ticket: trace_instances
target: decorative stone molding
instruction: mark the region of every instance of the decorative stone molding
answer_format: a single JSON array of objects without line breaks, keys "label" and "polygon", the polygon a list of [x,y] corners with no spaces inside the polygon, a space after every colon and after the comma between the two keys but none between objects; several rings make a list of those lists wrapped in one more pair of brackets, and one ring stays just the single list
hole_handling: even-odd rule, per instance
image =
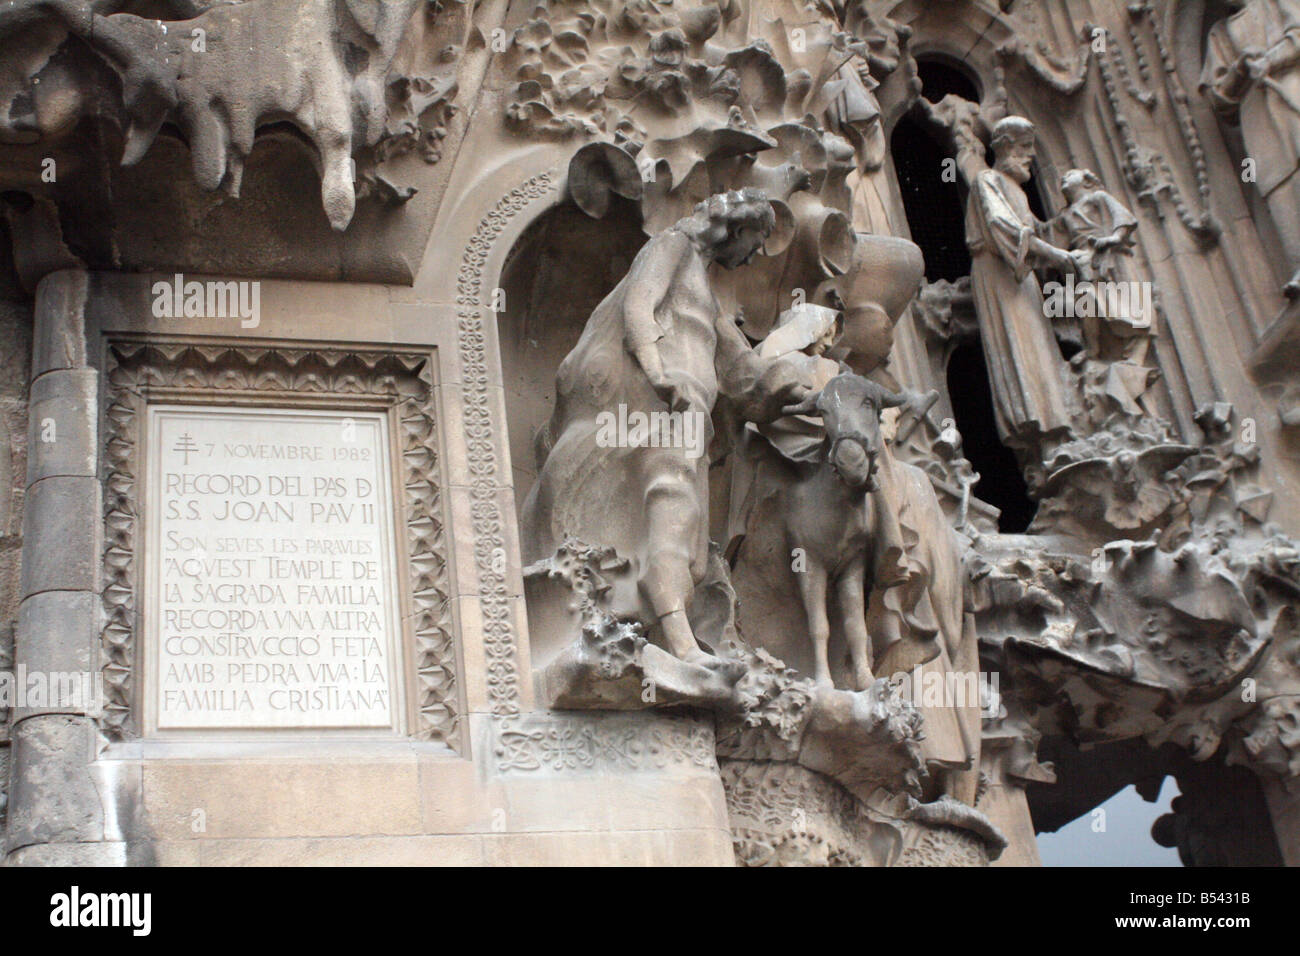
[{"label": "decorative stone molding", "polygon": [[714,730],[710,723],[688,716],[602,715],[529,713],[497,726],[494,752],[498,773],[661,769],[674,768],[716,770]]},{"label": "decorative stone molding", "polygon": [[544,170],[506,194],[480,222],[463,255],[457,278],[458,335],[463,379],[463,412],[471,478],[472,516],[475,560],[479,579],[479,599],[482,612],[492,713],[498,717],[518,714],[520,707],[516,635],[510,618],[511,602],[502,561],[495,556],[504,554],[503,519],[498,498],[500,492],[499,461],[495,445],[501,424],[492,420],[482,298],[484,271],[494,243],[517,214],[552,190],[552,173]]},{"label": "decorative stone molding", "polygon": [[[1217,239],[1221,228],[1210,212],[1211,186],[1204,148],[1188,107],[1188,95],[1179,77],[1172,53],[1151,3],[1130,4],[1129,39],[1145,89],[1135,82],[1127,65],[1119,38],[1106,28],[1090,23],[1084,25],[1084,36],[1090,36],[1099,31],[1104,34],[1107,53],[1096,58],[1104,95],[1123,146],[1123,167],[1126,177],[1140,199],[1162,216],[1160,205],[1162,197],[1171,203],[1180,222],[1202,242],[1211,243]],[[1119,91],[1120,86],[1149,113],[1159,112],[1161,96],[1151,87],[1152,75],[1139,28],[1142,21],[1148,21],[1164,80],[1164,101],[1183,142],[1195,177],[1197,196],[1194,205],[1185,195],[1167,158],[1141,145],[1121,102]]]},{"label": "decorative stone molding", "polygon": [[721,767],[737,861],[742,866],[804,865],[839,866],[890,865],[901,851],[901,834],[871,818],[865,807],[843,788],[825,776],[790,763],[753,762],[746,760],[723,760]]},{"label": "decorative stone molding", "polygon": [[412,735],[456,747],[459,712],[454,633],[450,613],[447,543],[443,525],[432,363],[427,354],[116,340],[107,349],[104,445],[104,625],[101,636],[105,699],[99,727],[111,740],[139,736],[135,678],[140,580],[137,552],[138,519],[139,433],[149,398],[164,395],[170,400],[207,396],[245,396],[280,402],[327,398],[344,407],[361,399],[396,409],[410,572],[406,609],[416,649],[412,665],[418,721]]},{"label": "decorative stone molding", "polygon": [[940,811],[929,815],[914,812],[927,805],[917,805],[907,817],[895,817],[876,810],[824,775],[790,763],[724,759],[720,765],[727,800],[737,861],[741,866],[985,866],[1005,848],[1006,839],[980,815],[956,802],[941,801],[930,806]]},{"label": "decorative stone molding", "polygon": [[978,867],[988,865],[988,855],[983,845],[974,833],[950,826],[936,826],[921,833],[913,844],[904,851],[896,865],[900,867]]}]

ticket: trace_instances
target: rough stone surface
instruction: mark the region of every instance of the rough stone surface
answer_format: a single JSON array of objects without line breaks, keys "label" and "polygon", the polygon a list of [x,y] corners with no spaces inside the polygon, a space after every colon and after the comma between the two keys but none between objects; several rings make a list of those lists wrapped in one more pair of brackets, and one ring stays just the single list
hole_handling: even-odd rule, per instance
[{"label": "rough stone surface", "polygon": [[62,675],[64,681],[54,680],[56,687],[65,687],[68,693],[47,694],[43,705],[30,701],[14,713],[18,719],[38,713],[92,714],[102,703],[94,685],[95,674],[92,670],[92,642],[86,638],[96,632],[98,620],[98,596],[89,591],[46,591],[29,596],[20,606],[18,622],[17,655],[27,674],[36,674],[47,683],[51,675]]},{"label": "rough stone surface", "polygon": [[32,366],[33,375],[37,376],[52,370],[85,368],[87,360],[87,345],[85,335],[84,316],[89,282],[84,270],[68,269],[51,273],[43,279],[37,293],[37,334],[35,338]]},{"label": "rough stone surface", "polygon": [[104,839],[104,811],[100,796],[88,768],[94,754],[94,728],[88,718],[50,715],[27,718],[14,728],[9,822],[7,833],[8,851],[41,844],[79,844],[92,843]]},{"label": "rough stone surface", "polygon": [[28,489],[23,528],[29,547],[25,549],[22,570],[22,591],[27,597],[45,591],[94,591],[98,577],[99,552],[97,545],[100,538],[97,527],[100,517],[99,502],[100,484],[94,477],[51,477],[37,482]]},{"label": "rough stone surface", "polygon": [[48,371],[33,383],[29,411],[28,462],[27,481],[29,486],[47,477],[96,477],[98,459],[97,434],[98,374],[90,368]]}]

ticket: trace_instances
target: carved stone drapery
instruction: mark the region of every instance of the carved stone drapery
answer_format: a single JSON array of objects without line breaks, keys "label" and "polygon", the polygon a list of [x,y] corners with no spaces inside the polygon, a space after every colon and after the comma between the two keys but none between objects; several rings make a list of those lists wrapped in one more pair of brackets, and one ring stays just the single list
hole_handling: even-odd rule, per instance
[{"label": "carved stone drapery", "polygon": [[112,740],[139,736],[136,687],[141,577],[137,547],[139,514],[140,431],[150,398],[164,393],[169,401],[234,397],[289,404],[305,400],[345,408],[363,403],[394,408],[401,457],[402,517],[406,532],[409,573],[401,616],[409,620],[415,656],[403,669],[413,682],[417,720],[411,735],[456,747],[459,712],[454,634],[451,618],[447,544],[443,524],[432,363],[428,354],[171,342],[117,340],[107,347],[103,465],[104,499],[104,625],[100,638],[106,701],[98,725]]}]

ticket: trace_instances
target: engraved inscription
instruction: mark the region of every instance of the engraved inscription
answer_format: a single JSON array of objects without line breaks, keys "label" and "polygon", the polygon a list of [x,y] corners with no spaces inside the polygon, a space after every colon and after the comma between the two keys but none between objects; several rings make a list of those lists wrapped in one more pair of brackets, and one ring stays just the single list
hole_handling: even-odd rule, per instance
[{"label": "engraved inscription", "polygon": [[399,730],[400,701],[398,597],[386,416],[381,413],[153,405],[147,410],[149,467],[146,563],[147,717],[155,730],[337,728]]}]

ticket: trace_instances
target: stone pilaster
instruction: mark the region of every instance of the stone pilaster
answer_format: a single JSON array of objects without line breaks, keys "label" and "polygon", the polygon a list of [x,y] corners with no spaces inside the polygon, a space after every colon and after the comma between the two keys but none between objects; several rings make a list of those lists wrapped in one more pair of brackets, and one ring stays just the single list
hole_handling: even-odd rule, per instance
[{"label": "stone pilaster", "polygon": [[19,685],[43,686],[44,693],[21,701],[14,714],[9,826],[6,847],[9,863],[114,863],[111,848],[105,842],[105,810],[89,766],[95,759],[97,735],[93,714],[98,704],[94,681],[97,637],[101,499],[97,473],[97,414],[98,372],[88,367],[84,317],[89,278],[82,270],[64,270],[45,277],[37,288],[28,441],[29,452],[23,527],[21,599],[14,663]]}]

